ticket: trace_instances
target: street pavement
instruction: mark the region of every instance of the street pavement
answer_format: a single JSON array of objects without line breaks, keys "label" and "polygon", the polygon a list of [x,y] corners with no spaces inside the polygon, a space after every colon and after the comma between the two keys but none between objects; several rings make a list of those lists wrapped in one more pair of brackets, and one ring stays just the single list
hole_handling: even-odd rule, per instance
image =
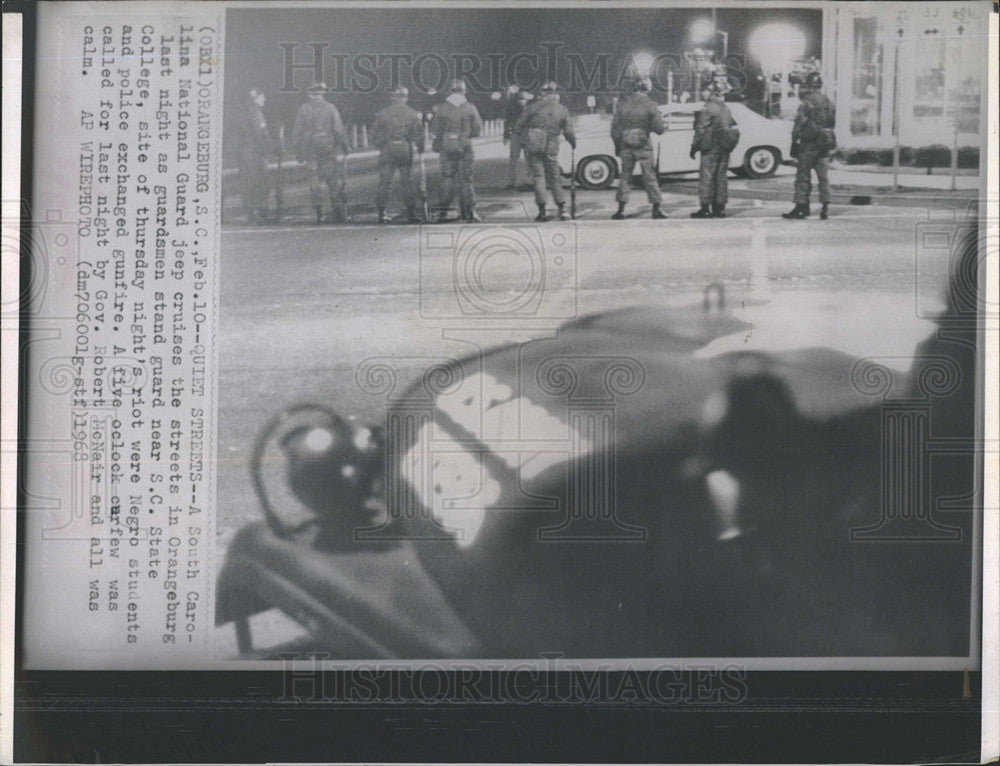
[{"label": "street pavement", "polygon": [[[929,211],[910,208],[839,209],[832,220],[786,221],[777,216],[782,205],[736,205],[739,216],[724,220],[589,220],[527,224],[522,217],[489,209],[491,222],[477,225],[232,227],[223,230],[219,348],[219,524],[223,544],[240,525],[259,516],[247,469],[253,439],[264,422],[282,407],[302,400],[323,403],[362,422],[378,422],[385,404],[362,393],[354,379],[359,363],[374,356],[392,357],[403,386],[435,359],[467,355],[477,345],[487,347],[551,331],[565,319],[629,305],[684,306],[699,302],[708,283],[723,283],[730,309],[755,325],[752,332],[720,340],[710,353],[742,348],[764,350],[829,345],[856,356],[878,355],[892,358],[904,370],[915,343],[931,331],[922,316],[940,305],[947,267],[943,259],[917,261],[917,242]],[[544,301],[535,322],[487,322],[474,331],[456,310],[451,278],[455,247],[481,253],[474,276],[480,297],[499,304],[537,286],[539,264],[547,268]],[[512,236],[540,243],[535,252],[504,245]]]}]

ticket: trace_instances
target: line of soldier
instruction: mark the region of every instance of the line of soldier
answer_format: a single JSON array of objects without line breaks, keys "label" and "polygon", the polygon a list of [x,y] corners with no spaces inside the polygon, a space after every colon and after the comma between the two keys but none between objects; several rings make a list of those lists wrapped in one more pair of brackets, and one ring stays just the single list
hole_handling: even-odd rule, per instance
[{"label": "line of soldier", "polygon": [[[559,221],[575,217],[575,210],[568,211],[558,158],[560,136],[575,150],[576,140],[570,111],[560,103],[557,85],[552,81],[542,86],[538,100],[521,90],[505,112],[504,142],[510,146],[508,189],[516,186],[516,168],[522,152],[531,175],[539,222],[550,220],[546,200],[551,194]],[[325,100],[326,85],[318,82],[308,90],[308,101],[300,106],[295,117],[292,142],[297,159],[309,165],[310,200],[318,222],[347,223],[346,162],[349,151],[347,133],[336,106]],[[405,199],[407,223],[428,221],[424,125],[420,114],[407,104],[408,90],[400,85],[390,93],[390,105],[376,113],[371,142],[379,150],[376,201],[379,223],[389,223],[388,208],[394,176],[399,174]],[[452,201],[458,196],[460,221],[480,222],[472,177],[475,158],[472,141],[482,133],[483,122],[476,107],[467,100],[464,80],[454,80],[447,98],[435,107],[430,125],[433,151],[439,154],[442,183],[436,222],[447,222]],[[650,81],[636,77],[626,83],[626,94],[618,103],[611,122],[611,137],[622,167],[613,220],[624,220],[634,170],[637,165],[654,219],[664,219],[652,135],[661,135],[666,129],[661,111],[648,95]],[[793,209],[782,217],[799,220],[810,215],[811,173],[817,173],[822,220],[827,218],[830,198],[828,171],[830,154],[836,146],[833,103],[822,93],[819,73],[807,76],[793,130],[792,155],[797,161]],[[726,217],[730,153],[739,142],[739,131],[724,98],[726,86],[718,79],[709,86],[705,104],[697,114],[690,157],[699,156],[699,209],[690,215],[697,219]],[[267,206],[272,184],[267,172],[267,158],[279,149],[268,130],[263,111],[264,94],[253,89],[239,131],[241,195],[250,222],[268,223]],[[273,184],[278,218],[281,213],[283,192],[280,174]],[[420,177],[417,187],[412,182],[413,155],[419,157]]]}]

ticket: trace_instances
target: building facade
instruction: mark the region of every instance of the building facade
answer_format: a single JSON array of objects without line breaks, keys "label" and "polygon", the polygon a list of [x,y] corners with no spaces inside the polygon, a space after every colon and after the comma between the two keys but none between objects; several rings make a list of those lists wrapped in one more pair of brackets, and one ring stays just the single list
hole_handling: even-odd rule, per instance
[{"label": "building facade", "polygon": [[837,104],[837,136],[843,148],[888,148],[898,143],[902,146],[979,146],[985,133],[988,17],[991,8],[989,2],[949,2],[934,4],[854,2],[830,4],[825,11],[824,26],[823,67],[828,93]]}]

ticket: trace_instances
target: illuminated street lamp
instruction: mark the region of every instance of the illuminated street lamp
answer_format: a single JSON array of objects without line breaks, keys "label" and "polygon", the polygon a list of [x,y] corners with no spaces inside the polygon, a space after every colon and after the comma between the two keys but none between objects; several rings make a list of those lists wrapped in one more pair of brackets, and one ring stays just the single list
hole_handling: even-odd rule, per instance
[{"label": "illuminated street lamp", "polygon": [[632,54],[632,65],[637,75],[643,78],[649,77],[652,66],[655,59],[653,55],[647,51],[640,51]]},{"label": "illuminated street lamp", "polygon": [[708,18],[699,18],[692,23],[689,30],[689,34],[691,41],[696,43],[714,41],[717,35],[722,38],[722,51],[720,61],[725,62],[728,52],[728,32],[718,29],[714,21]]},{"label": "illuminated street lamp", "polygon": [[765,76],[766,92],[766,106],[768,117],[771,111],[771,79],[773,74],[781,74],[781,98],[784,99],[785,85],[788,71],[793,61],[802,57],[806,49],[806,36],[797,26],[786,23],[772,23],[763,25],[752,32],[748,41],[748,49],[752,56],[758,61]]},{"label": "illuminated street lamp", "polygon": [[762,69],[768,73],[783,72],[795,60],[803,56],[806,49],[806,36],[800,29],[790,24],[782,23],[774,23],[761,26],[751,33],[748,44],[749,51],[760,64]]}]

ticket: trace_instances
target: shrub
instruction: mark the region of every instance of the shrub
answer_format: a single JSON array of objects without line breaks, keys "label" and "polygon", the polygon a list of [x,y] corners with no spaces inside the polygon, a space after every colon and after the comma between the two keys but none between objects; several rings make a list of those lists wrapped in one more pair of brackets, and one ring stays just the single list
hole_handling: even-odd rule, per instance
[{"label": "shrub", "polygon": [[979,147],[961,147],[958,152],[958,167],[968,169],[978,169],[980,166],[980,151]]},{"label": "shrub", "polygon": [[951,161],[951,151],[949,147],[941,144],[936,144],[928,146],[917,148],[915,159],[915,164],[919,167],[925,168],[936,167],[950,167]]},{"label": "shrub", "polygon": [[[936,144],[920,147],[900,146],[900,167],[932,168],[949,168],[951,164],[951,147],[941,144]],[[833,156],[837,161],[847,165],[877,165],[883,167],[891,167],[893,160],[893,148],[870,149],[860,148],[858,149],[838,149]],[[969,146],[958,149],[958,168],[979,168],[979,148]]]}]

